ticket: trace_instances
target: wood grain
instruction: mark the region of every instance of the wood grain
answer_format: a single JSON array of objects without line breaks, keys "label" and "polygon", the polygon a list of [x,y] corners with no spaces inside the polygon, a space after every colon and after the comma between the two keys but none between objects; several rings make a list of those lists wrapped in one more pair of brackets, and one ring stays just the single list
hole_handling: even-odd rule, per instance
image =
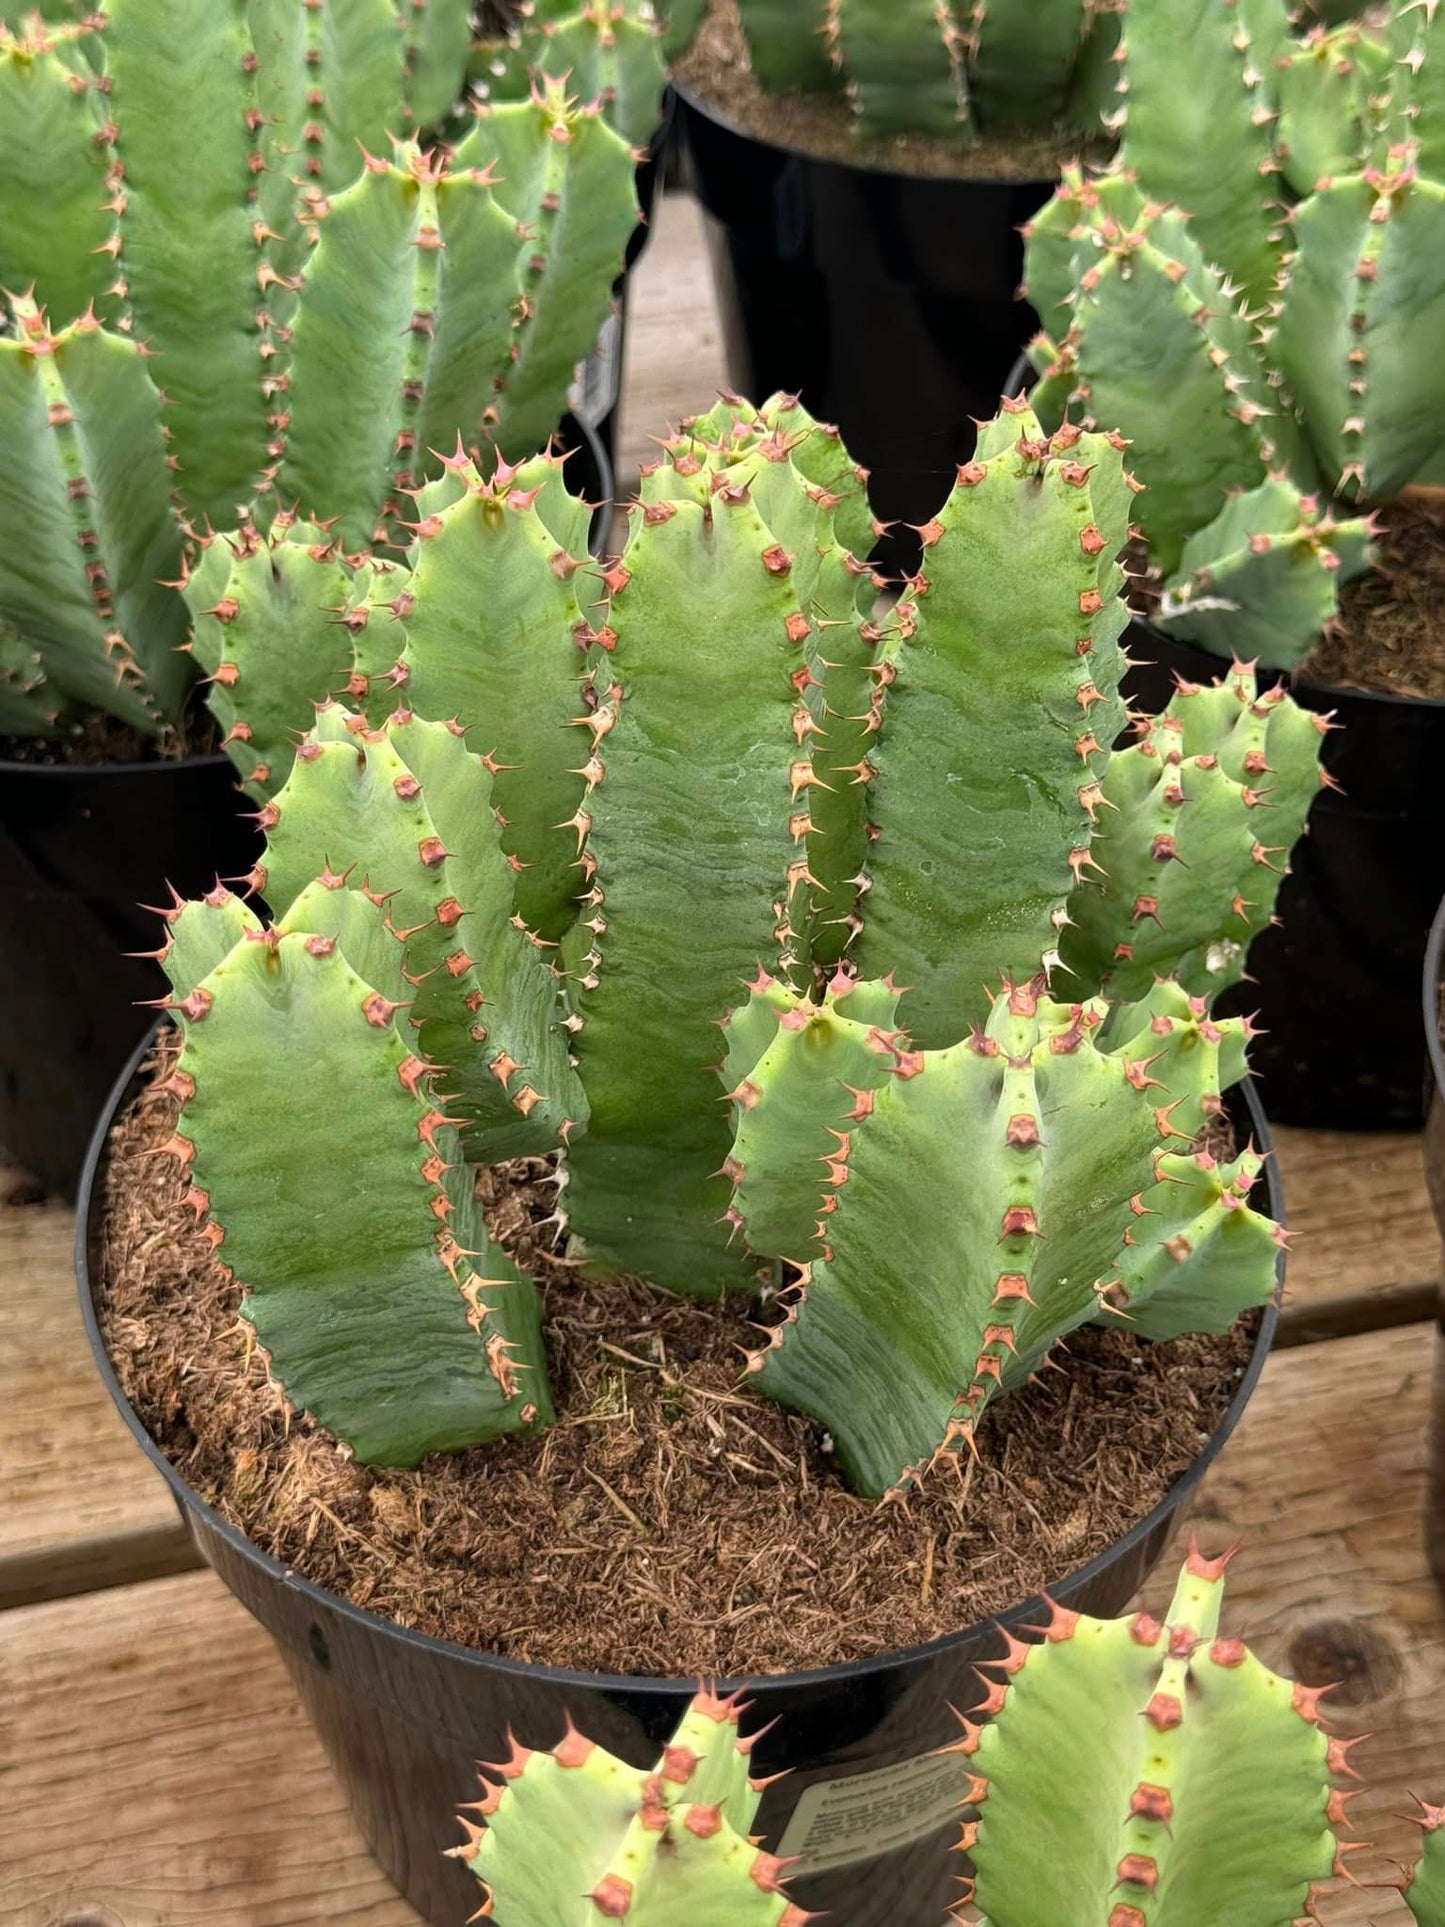
[{"label": "wood grain", "polygon": [[[89,1918],[137,1927],[296,1927],[333,1920],[359,1927],[399,1927],[417,1917],[389,1894],[341,1810],[340,1798],[267,1639],[206,1572],[0,1614],[0,1704],[5,1722],[0,1827],[7,1877],[0,1885],[0,1927],[52,1927]],[[1445,1612],[1426,1571],[1419,1522],[1433,1329],[1418,1326],[1305,1348],[1272,1359],[1254,1403],[1208,1484],[1193,1523],[1210,1550],[1244,1538],[1230,1581],[1229,1628],[1246,1634],[1268,1662],[1318,1682],[1343,1676],[1335,1727],[1376,1734],[1359,1755],[1369,1785],[1356,1810],[1362,1836],[1374,1842],[1367,1877],[1389,1877],[1389,1855],[1410,1853],[1411,1829],[1397,1819],[1411,1787],[1445,1793]],[[1327,1927],[1393,1927],[1405,1917],[1389,1895],[1344,1892],[1324,1904]],[[1169,1597],[1167,1561],[1146,1597],[1156,1611]]]},{"label": "wood grain", "polygon": [[727,380],[701,209],[690,195],[672,194],[658,198],[649,247],[630,280],[620,427],[616,451],[617,497],[625,501],[634,491],[640,466],[657,455],[650,437],[660,435],[668,423],[708,409]]},{"label": "wood grain", "polygon": [[413,1927],[420,1917],[396,1896],[365,1851],[268,1638],[206,1572],[0,1614],[0,1711],[5,1769],[0,1779],[0,1922],[9,1927],[59,1927],[96,1921],[134,1927],[295,1927],[324,1920],[354,1927]]},{"label": "wood grain", "polygon": [[198,1562],[164,1485],[142,1458],[94,1369],[77,1304],[71,1257],[72,1213],[56,1203],[0,1206],[0,1607],[194,1565]]}]

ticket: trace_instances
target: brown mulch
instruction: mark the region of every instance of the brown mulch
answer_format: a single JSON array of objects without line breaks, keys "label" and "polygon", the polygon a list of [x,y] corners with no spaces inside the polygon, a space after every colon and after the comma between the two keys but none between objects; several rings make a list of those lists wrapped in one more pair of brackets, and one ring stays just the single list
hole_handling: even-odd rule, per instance
[{"label": "brown mulch", "polygon": [[1445,699],[1445,498],[1423,500],[1406,496],[1380,510],[1379,565],[1342,588],[1339,627],[1318,641],[1299,673],[1308,681],[1332,687],[1358,688],[1405,696]]},{"label": "brown mulch", "polygon": [[1027,1598],[1117,1540],[1191,1464],[1234,1393],[1252,1345],[1250,1330],[1151,1346],[1120,1330],[1079,1332],[1063,1369],[995,1405],[980,1428],[981,1459],[942,1475],[906,1505],[873,1506],[842,1487],[817,1426],[738,1389],[739,1348],[757,1342],[743,1305],[696,1305],[630,1281],[582,1284],[553,1251],[555,1194],[547,1160],[523,1160],[486,1174],[484,1195],[492,1231],[542,1285],[560,1422],[547,1434],[429,1460],[413,1472],[358,1466],[306,1417],[283,1413],[238,1319],[240,1292],[195,1229],[176,1162],[156,1152],[175,1124],[175,1099],[148,1089],[113,1133],[101,1316],[124,1389],[165,1452],[196,1492],[261,1546],[314,1582],[409,1627],[534,1662],[640,1675],[727,1676],[820,1666],[928,1641]]},{"label": "brown mulch", "polygon": [[676,77],[726,120],[765,141],[823,159],[840,160],[859,167],[897,171],[923,177],[1014,181],[1055,179],[1065,163],[1075,160],[1106,162],[1112,150],[1108,141],[1027,129],[1012,133],[992,133],[970,142],[909,133],[882,137],[861,137],[845,96],[765,93],[753,75],[736,0],[711,0],[710,11],[690,49],[675,65]]},{"label": "brown mulch", "polygon": [[180,721],[153,736],[100,710],[85,711],[65,732],[52,737],[0,735],[0,761],[39,766],[69,766],[84,767],[137,762],[169,762],[214,752],[219,746],[219,730],[205,706],[203,694],[194,692]]}]

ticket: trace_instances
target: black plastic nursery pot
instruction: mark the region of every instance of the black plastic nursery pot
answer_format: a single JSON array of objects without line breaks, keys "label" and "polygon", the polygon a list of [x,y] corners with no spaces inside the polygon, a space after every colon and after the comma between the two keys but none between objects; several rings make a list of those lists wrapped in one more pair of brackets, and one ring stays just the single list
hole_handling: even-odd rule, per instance
[{"label": "black plastic nursery pot", "polygon": [[[82,1188],[75,1252],[82,1307],[97,1367],[138,1443],[166,1480],[201,1553],[243,1606],[272,1634],[380,1867],[432,1927],[461,1927],[479,1906],[478,1886],[462,1864],[444,1855],[457,1838],[455,1811],[478,1796],[477,1761],[507,1758],[509,1729],[530,1747],[555,1746],[569,1716],[587,1736],[636,1765],[653,1763],[696,1688],[693,1681],[591,1674],[531,1665],[408,1631],[318,1588],[263,1553],[196,1496],[151,1439],[121,1390],[102,1340],[97,1306],[103,1187],[110,1125],[136,1090],[143,1046],[117,1085],[93,1138]],[[936,1753],[959,1737],[950,1705],[968,1710],[980,1696],[973,1663],[1001,1651],[998,1626],[990,1621],[921,1647],[823,1670],[745,1679],[750,1731],[776,1720],[753,1754],[756,1773],[788,1775],[766,1790],[758,1822],[767,1850],[799,1857],[789,1887],[800,1907],[827,1910],[828,1927],[935,1927],[957,1896],[958,1807],[968,1780],[960,1756]],[[1234,1399],[1193,1464],[1161,1501],[1106,1553],[1051,1585],[1051,1596],[1064,1606],[1106,1615],[1122,1610],[1151,1572],[1254,1391],[1275,1330],[1278,1312],[1270,1306]],[[1268,1149],[1268,1127],[1252,1089],[1232,1094],[1232,1113],[1261,1149]],[[1261,1182],[1270,1214],[1283,1219],[1283,1201],[1273,1158]],[[1014,1625],[1039,1624],[1037,1598],[1005,1616]]]},{"label": "black plastic nursery pot", "polygon": [[[1053,195],[1055,178],[1009,181],[936,178],[863,167],[771,144],[730,123],[688,88],[677,86],[679,131],[693,186],[705,213],[730,383],[757,402],[776,391],[798,393],[813,416],[837,425],[854,460],[870,470],[869,498],[879,519],[918,525],[935,513],[974,446],[974,421],[994,417],[1010,366],[1038,325],[1034,312],[1016,297],[1024,266],[1020,227]],[[911,567],[915,558],[901,541],[879,557],[889,567]]]},{"label": "black plastic nursery pot", "polygon": [[[1418,1129],[1424,1121],[1430,1078],[1419,1014],[1420,971],[1432,922],[1445,890],[1445,701],[1316,686],[1260,667],[1263,681],[1289,680],[1294,700],[1340,724],[1324,740],[1324,761],[1340,788],[1322,790],[1311,811],[1308,834],[1296,846],[1277,906],[1280,924],[1261,933],[1249,951],[1250,982],[1231,994],[1234,1009],[1258,1011],[1265,1032],[1251,1047],[1251,1060],[1269,1116],[1277,1123],[1356,1129]],[[1136,621],[1127,645],[1141,666],[1131,673],[1128,692],[1135,705],[1154,711],[1167,703],[1176,675],[1195,682],[1215,681],[1228,667],[1218,657]]]},{"label": "black plastic nursery pot", "polygon": [[155,961],[123,953],[155,949],[160,941],[159,919],[141,905],[165,905],[170,884],[185,894],[199,894],[221,877],[242,876],[260,854],[260,838],[228,757],[220,753],[182,760],[86,765],[0,764],[0,1147],[52,1191],[73,1198],[97,1109],[153,1017],[140,1003],[166,994],[166,980]]}]

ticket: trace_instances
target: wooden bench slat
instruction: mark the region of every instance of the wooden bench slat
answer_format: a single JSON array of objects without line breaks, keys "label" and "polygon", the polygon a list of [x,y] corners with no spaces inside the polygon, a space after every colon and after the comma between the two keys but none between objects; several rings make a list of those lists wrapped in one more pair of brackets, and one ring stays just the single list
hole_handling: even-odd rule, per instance
[{"label": "wooden bench slat", "polygon": [[[0,1782],[0,1830],[9,1876],[0,1886],[0,1927],[34,1927],[90,1913],[140,1927],[299,1927],[340,1919],[352,1927],[401,1927],[417,1918],[387,1891],[342,1811],[340,1797],[266,1637],[206,1572],[0,1614],[0,1693],[8,1702],[10,1771]],[[1294,1350],[1272,1359],[1254,1403],[1207,1485],[1192,1522],[1210,1551],[1244,1538],[1230,1581],[1229,1630],[1246,1634],[1266,1661],[1319,1682],[1338,1671],[1347,1684],[1333,1722],[1339,1731],[1376,1734],[1358,1756],[1368,1786],[1355,1811],[1360,1834],[1375,1844],[1361,1878],[1389,1877],[1388,1856],[1411,1854],[1411,1829],[1399,1820],[1409,1788],[1445,1795],[1445,1611],[1427,1573],[1418,1521],[1434,1330],[1415,1326]],[[1388,1893],[1341,1892],[1322,1905],[1326,1927],[1401,1927],[1405,1912]],[[1153,1610],[1168,1602],[1168,1561],[1147,1591]]]}]

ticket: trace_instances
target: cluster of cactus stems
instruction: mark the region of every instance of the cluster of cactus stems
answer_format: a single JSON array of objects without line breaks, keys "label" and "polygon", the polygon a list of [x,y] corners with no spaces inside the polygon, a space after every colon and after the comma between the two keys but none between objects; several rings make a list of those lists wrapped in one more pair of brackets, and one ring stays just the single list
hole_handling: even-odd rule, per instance
[{"label": "cluster of cactus stems", "polygon": [[[579,96],[601,102],[613,126],[636,147],[646,148],[657,125],[666,76],[666,56],[670,43],[649,0],[524,0],[524,4],[507,6],[498,34],[483,33],[472,48],[470,70],[477,93],[494,100],[526,98],[536,74],[564,79]],[[682,9],[671,10],[668,29],[680,33]]]},{"label": "cluster of cactus stems", "polygon": [[1119,57],[1121,155],[1107,174],[1068,169],[1055,199],[1029,227],[1026,288],[1046,327],[1030,351],[1040,378],[1034,401],[1046,421],[1098,419],[1118,426],[1131,442],[1131,463],[1148,488],[1137,515],[1162,582],[1161,625],[1206,647],[1286,666],[1300,660],[1336,614],[1339,587],[1370,563],[1371,510],[1409,486],[1444,481],[1445,381],[1436,347],[1445,323],[1445,13],[1430,0],[1397,0],[1378,28],[1349,23],[1292,37],[1284,0],[1166,0],[1129,10]]},{"label": "cluster of cactus stems", "polygon": [[[962,140],[1002,129],[1068,127],[1095,129],[1112,84],[1110,61],[1119,43],[1119,0],[903,0],[884,8],[872,0],[737,0],[756,79],[767,91],[835,94],[846,97],[860,133],[873,136],[907,133]],[[682,43],[697,7],[672,9],[674,45]]]},{"label": "cluster of cactus stems", "polygon": [[[1053,1605],[1027,1640],[1006,1631],[1004,1656],[983,1666],[980,1698],[951,1753],[960,1756],[960,1808],[970,1814],[958,1843],[971,1869],[951,1921],[998,1927],[1090,1922],[1102,1927],[1285,1927],[1317,1916],[1316,1899],[1366,1844],[1348,1836],[1352,1740],[1330,1737],[1321,1722],[1321,1693],[1272,1672],[1239,1640],[1219,1634],[1226,1558],[1208,1560],[1192,1544],[1167,1616],[1099,1621]],[[649,1927],[688,1921],[703,1927],[802,1927],[829,1917],[805,1912],[786,1895],[787,1868],[748,1837],[765,1781],[748,1779],[752,1739],[739,1735],[745,1705],[704,1688],[656,1765],[639,1771],[616,1759],[572,1727],[551,1752],[515,1744],[509,1760],[489,1769],[483,1799],[461,1817],[465,1840],[455,1850],[487,1890],[480,1916],[502,1927],[587,1927],[614,1918]],[[1400,1887],[1418,1927],[1445,1925],[1445,1809],[1418,1803],[1423,1853]]]},{"label": "cluster of cactus stems", "polygon": [[[786,1261],[773,1323],[750,1368],[764,1391],[826,1425],[848,1479],[871,1495],[900,1489],[972,1441],[980,1416],[1085,1321],[1125,1321],[1149,1337],[1220,1330],[1273,1293],[1281,1232],[1248,1203],[1260,1160],[1247,1148],[1225,1163],[1194,1146],[1244,1068],[1249,1024],[1210,1015],[1216,993],[1239,979],[1319,784],[1322,723],[1239,669],[1215,689],[1186,687],[1119,752],[1123,550],[1134,498],[1118,437],[1042,429],[1025,402],[1007,404],[924,535],[924,567],[890,609],[850,545],[872,531],[859,474],[837,437],[783,396],[759,410],[733,396],[663,439],[616,561],[594,573],[581,548],[581,513],[546,460],[485,478],[459,455],[428,493],[407,556],[351,583],[325,532],[299,524],[208,549],[199,649],[275,787],[253,771],[268,845],[248,885],[274,912],[270,926],[228,894],[173,910],[164,958],[182,1036],[176,1152],[284,1392],[369,1458],[403,1464],[438,1446],[546,1421],[533,1291],[490,1251],[471,1205],[466,1163],[560,1149],[559,1211],[585,1274],[630,1273],[702,1298],[757,1285],[760,1261]],[[313,1171],[338,1081],[286,1098],[284,1147],[254,1126],[264,1084],[297,1055],[347,1068],[347,1170],[407,1228],[417,1274],[374,1265],[383,1246]],[[314,692],[316,727],[293,748],[260,667],[310,599],[325,608],[332,693]]]},{"label": "cluster of cactus stems", "polygon": [[0,341],[0,439],[10,456],[2,489],[12,535],[0,560],[0,730],[41,732],[61,727],[75,706],[98,706],[152,732],[176,720],[188,688],[184,586],[195,548],[216,530],[267,543],[289,517],[320,525],[350,581],[373,554],[406,546],[415,490],[442,476],[441,457],[460,443],[486,459],[522,458],[548,441],[578,362],[594,345],[636,216],[633,151],[594,100],[542,76],[517,99],[479,102],[445,145],[413,139],[460,98],[471,44],[468,7],[450,0],[220,0],[199,10],[172,0],[115,0],[103,16],[0,27],[0,286],[13,290],[13,331]]}]

